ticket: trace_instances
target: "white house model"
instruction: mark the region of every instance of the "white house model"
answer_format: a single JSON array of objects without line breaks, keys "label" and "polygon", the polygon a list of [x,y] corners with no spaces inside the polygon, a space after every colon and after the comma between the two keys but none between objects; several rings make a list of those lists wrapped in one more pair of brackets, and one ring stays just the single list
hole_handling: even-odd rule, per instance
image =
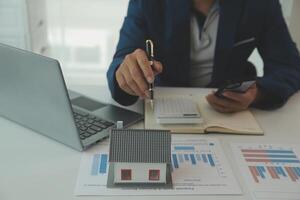
[{"label": "white house model", "polygon": [[133,185],[137,186],[142,185],[150,185],[154,187],[157,185],[163,186],[172,184],[171,179],[171,135],[169,131],[147,130],[137,130],[115,129],[111,131],[110,140],[109,165],[110,165],[108,183],[108,187],[114,185]]}]

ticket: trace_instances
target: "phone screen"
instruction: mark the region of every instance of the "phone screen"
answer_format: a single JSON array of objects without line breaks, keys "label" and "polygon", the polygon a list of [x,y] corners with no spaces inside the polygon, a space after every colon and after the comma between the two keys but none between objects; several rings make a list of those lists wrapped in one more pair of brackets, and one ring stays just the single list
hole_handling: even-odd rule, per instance
[{"label": "phone screen", "polygon": [[219,97],[224,98],[224,96],[222,94],[226,91],[230,91],[232,92],[243,93],[245,92],[255,83],[257,82],[254,80],[250,80],[252,81],[247,81],[239,83],[230,84],[225,86],[226,87],[219,88],[217,92],[214,94]]}]

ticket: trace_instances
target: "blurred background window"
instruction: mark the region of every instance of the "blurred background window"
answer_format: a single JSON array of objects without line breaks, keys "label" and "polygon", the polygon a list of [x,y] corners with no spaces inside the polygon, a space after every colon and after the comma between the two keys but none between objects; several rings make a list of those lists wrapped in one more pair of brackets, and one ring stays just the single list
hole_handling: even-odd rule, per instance
[{"label": "blurred background window", "polygon": [[[129,0],[0,0],[0,42],[14,46],[58,59],[61,63],[65,78],[68,85],[106,85],[106,71],[112,59],[115,50],[119,35],[119,31],[126,13]],[[299,17],[300,4],[300,0],[281,0],[282,5],[285,17],[295,41],[300,45],[300,24],[298,21]],[[250,59],[258,68],[259,75],[263,75],[262,64],[261,58],[255,50]]]}]

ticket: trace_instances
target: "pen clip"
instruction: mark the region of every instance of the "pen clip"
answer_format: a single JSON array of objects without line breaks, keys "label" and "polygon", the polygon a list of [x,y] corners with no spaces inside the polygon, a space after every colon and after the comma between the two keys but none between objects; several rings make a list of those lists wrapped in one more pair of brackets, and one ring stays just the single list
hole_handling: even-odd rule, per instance
[{"label": "pen clip", "polygon": [[152,40],[146,40],[146,49],[147,55],[149,60],[152,60],[154,57],[154,46]]}]

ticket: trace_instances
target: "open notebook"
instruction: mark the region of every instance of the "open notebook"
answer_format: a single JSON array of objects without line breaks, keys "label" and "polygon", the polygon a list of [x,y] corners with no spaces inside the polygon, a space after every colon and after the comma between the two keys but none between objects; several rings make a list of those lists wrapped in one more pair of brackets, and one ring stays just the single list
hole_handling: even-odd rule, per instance
[{"label": "open notebook", "polygon": [[[263,131],[257,122],[255,118],[252,113],[248,110],[237,113],[232,113],[228,114],[220,113],[214,110],[206,101],[205,96],[186,96],[184,97],[192,100],[197,103],[200,114],[203,119],[203,123],[195,124],[158,124],[155,114],[151,107],[149,100],[145,100],[145,129],[160,129],[169,130],[174,133],[209,133],[211,132],[241,134],[245,134],[262,135]],[[172,99],[177,98],[183,98],[183,96],[165,96],[162,98],[168,98]],[[160,98],[159,96],[155,98]]]}]

